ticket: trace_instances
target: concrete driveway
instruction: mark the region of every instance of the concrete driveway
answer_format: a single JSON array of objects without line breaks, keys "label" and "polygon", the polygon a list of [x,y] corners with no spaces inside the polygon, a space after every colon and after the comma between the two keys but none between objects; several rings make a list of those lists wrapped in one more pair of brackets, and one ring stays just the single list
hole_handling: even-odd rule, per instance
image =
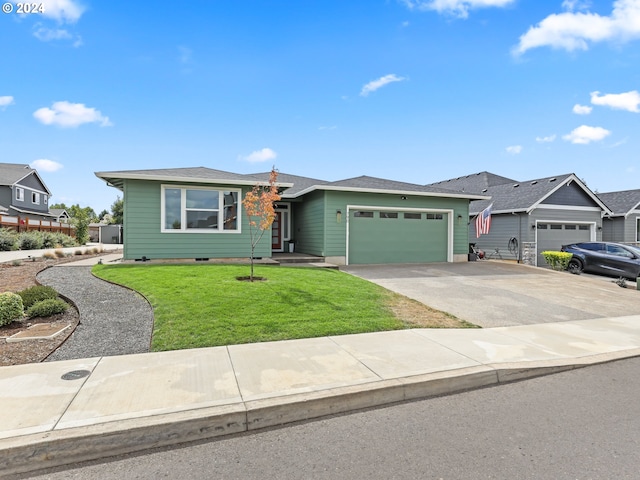
[{"label": "concrete driveway", "polygon": [[344,266],[341,270],[376,283],[386,288],[483,327],[497,327],[634,315],[640,314],[640,293],[631,282],[628,288],[621,288],[611,281],[605,281],[601,278],[571,274],[511,263],[495,261],[478,261],[473,262],[400,265],[384,265]]}]

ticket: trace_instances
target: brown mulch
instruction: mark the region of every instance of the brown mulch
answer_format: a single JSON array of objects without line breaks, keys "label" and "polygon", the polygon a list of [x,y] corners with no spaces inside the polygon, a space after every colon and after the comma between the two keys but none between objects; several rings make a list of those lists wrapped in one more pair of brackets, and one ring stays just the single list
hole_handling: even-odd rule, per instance
[{"label": "brown mulch", "polygon": [[[42,362],[68,338],[79,323],[79,315],[75,307],[71,306],[65,313],[44,318],[34,318],[12,323],[4,326],[0,326],[0,366],[16,365]],[[80,257],[70,257],[51,259],[38,258],[33,261],[22,260],[16,262],[0,263],[0,292],[17,292],[38,284],[36,280],[36,274],[45,268],[91,257],[96,255],[84,255]],[[5,339],[10,336],[26,330],[34,324],[48,324],[53,327],[71,325],[66,331],[52,339],[26,340],[8,344]]]}]

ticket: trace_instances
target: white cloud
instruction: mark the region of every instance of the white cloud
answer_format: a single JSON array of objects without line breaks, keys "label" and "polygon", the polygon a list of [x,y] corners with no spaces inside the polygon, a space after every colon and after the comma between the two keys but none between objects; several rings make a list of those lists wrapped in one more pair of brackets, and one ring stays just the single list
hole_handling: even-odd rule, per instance
[{"label": "white cloud", "polygon": [[50,172],[54,172],[63,168],[63,165],[57,162],[51,160],[45,159],[38,159],[31,163],[30,166],[35,169],[42,171]]},{"label": "white cloud", "polygon": [[606,41],[616,41],[623,42],[640,37],[640,0],[614,0],[613,9],[609,16],[602,16],[588,11],[582,12],[571,11],[577,5],[584,9],[585,4],[581,2],[564,2],[562,6],[569,10],[562,13],[549,15],[535,26],[530,27],[528,31],[520,37],[519,44],[511,51],[516,55],[520,55],[530,49],[545,46],[571,51],[578,50],[587,50],[590,43]]},{"label": "white cloud", "polygon": [[575,104],[572,110],[574,114],[583,115],[587,115],[591,113],[592,109],[592,107],[588,106],[584,106],[579,104]]},{"label": "white cloud", "polygon": [[388,74],[376,80],[374,80],[364,85],[360,93],[361,96],[366,96],[370,93],[375,91],[382,87],[391,83],[396,82],[404,81],[405,79],[404,77],[400,77],[394,74]]},{"label": "white cloud", "polygon": [[80,103],[72,103],[65,101],[54,102],[51,108],[44,107],[39,109],[34,112],[33,116],[42,123],[46,125],[54,125],[66,128],[78,127],[80,125],[87,123],[99,123],[102,127],[114,125],[110,121],[108,117],[103,116],[100,111],[93,108],[89,108]]},{"label": "white cloud", "polygon": [[555,141],[557,135],[553,134],[548,136],[542,137],[536,137],[536,141],[539,143],[549,143]]},{"label": "white cloud", "polygon": [[317,129],[322,130],[333,130],[337,129],[337,127],[336,125],[333,125],[329,126],[321,126]]},{"label": "white cloud", "polygon": [[277,153],[269,148],[263,148],[263,149],[255,151],[250,154],[246,156],[240,156],[239,159],[252,163],[258,163],[273,160],[277,157]]},{"label": "white cloud", "polygon": [[640,103],[640,93],[635,90],[618,94],[607,94],[599,96],[600,92],[595,91],[591,93],[591,104],[602,106],[607,106],[613,109],[626,110],[632,112],[639,113],[640,111],[639,107]]},{"label": "white cloud", "polygon": [[423,11],[428,10],[433,10],[439,13],[446,13],[461,18],[467,18],[469,10],[482,8],[495,7],[505,7],[515,2],[515,0],[400,0],[405,6],[411,10],[415,9]]},{"label": "white cloud", "polygon": [[14,97],[12,96],[0,96],[0,109],[4,110],[7,106],[14,104]]},{"label": "white cloud", "polygon": [[595,127],[583,125],[573,130],[570,134],[565,135],[561,138],[575,144],[588,144],[594,141],[599,141],[611,134],[611,132],[601,127]]},{"label": "white cloud", "polygon": [[515,146],[510,146],[506,147],[506,149],[507,153],[515,155],[521,153],[523,148],[521,145],[513,145]]},{"label": "white cloud", "polygon": [[85,11],[85,7],[75,0],[41,0],[38,3],[43,5],[44,9],[43,16],[54,19],[61,23],[73,23],[77,22]]},{"label": "white cloud", "polygon": [[42,41],[63,40],[74,38],[67,30],[63,29],[51,29],[41,26],[34,31],[34,36],[38,39]]}]

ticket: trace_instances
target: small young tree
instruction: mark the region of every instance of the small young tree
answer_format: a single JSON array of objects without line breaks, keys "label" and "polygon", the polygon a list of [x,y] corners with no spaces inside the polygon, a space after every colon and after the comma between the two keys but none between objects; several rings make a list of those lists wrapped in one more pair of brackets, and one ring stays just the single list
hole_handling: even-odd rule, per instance
[{"label": "small young tree", "polygon": [[269,230],[275,218],[275,208],[274,203],[281,199],[276,185],[278,174],[274,166],[270,173],[268,185],[264,185],[256,184],[245,196],[242,203],[249,217],[250,245],[251,252],[250,259],[250,277],[249,279],[252,283],[254,279],[254,253],[257,245],[263,236],[265,231]]}]

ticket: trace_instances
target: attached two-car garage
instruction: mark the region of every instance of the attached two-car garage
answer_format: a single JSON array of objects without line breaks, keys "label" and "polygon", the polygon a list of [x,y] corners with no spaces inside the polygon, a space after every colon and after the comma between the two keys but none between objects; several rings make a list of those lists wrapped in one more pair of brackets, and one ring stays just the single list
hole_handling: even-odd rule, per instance
[{"label": "attached two-car garage", "polygon": [[594,229],[595,225],[591,223],[559,222],[549,222],[540,221],[536,223],[537,266],[546,266],[546,262],[541,254],[544,251],[559,251],[562,245],[573,243],[595,241],[595,236]]},{"label": "attached two-car garage", "polygon": [[347,264],[424,263],[452,261],[452,214],[450,210],[403,209],[395,209],[387,207],[348,207],[347,244]]}]

